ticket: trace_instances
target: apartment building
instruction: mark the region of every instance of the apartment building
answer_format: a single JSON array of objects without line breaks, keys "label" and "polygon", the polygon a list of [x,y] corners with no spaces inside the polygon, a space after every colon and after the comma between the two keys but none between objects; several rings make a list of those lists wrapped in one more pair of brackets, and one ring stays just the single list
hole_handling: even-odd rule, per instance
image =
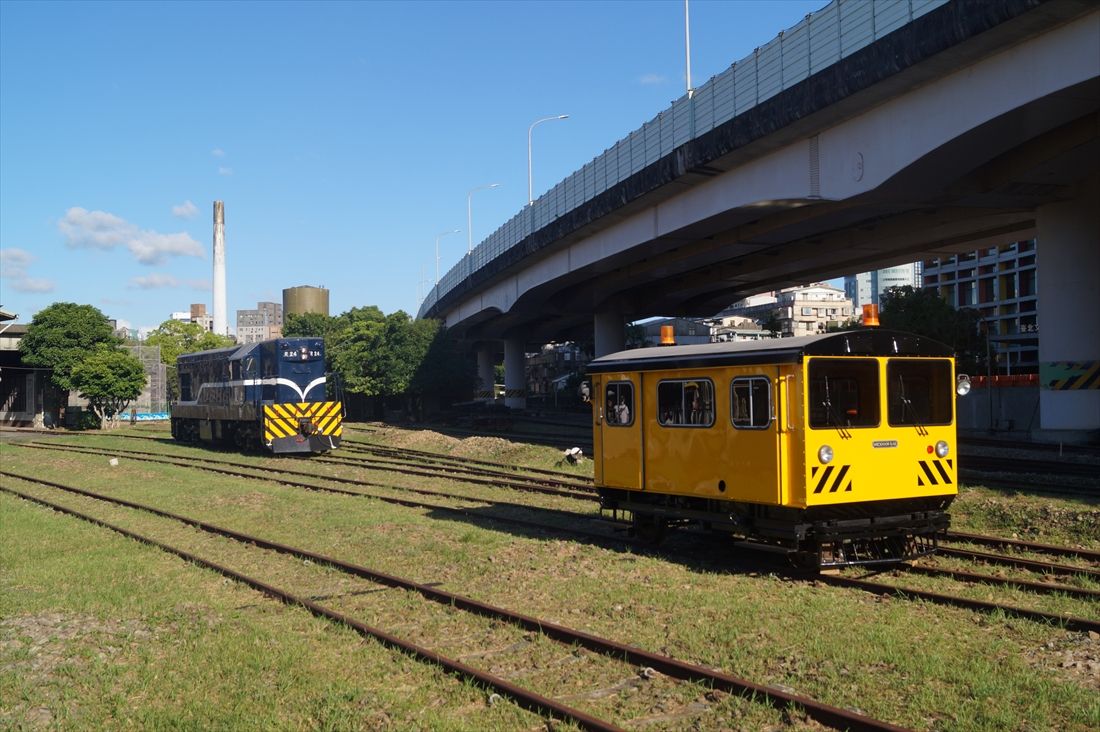
[{"label": "apartment building", "polygon": [[1038,345],[1037,242],[1033,239],[950,256],[927,260],[923,264],[923,287],[935,291],[955,308],[967,307],[977,309],[990,336],[998,372],[1005,374],[1038,372]]},{"label": "apartment building", "polygon": [[788,288],[775,292],[753,296],[734,304],[715,316],[723,319],[734,316],[748,317],[763,325],[773,325],[780,336],[787,337],[807,335],[826,332],[829,327],[842,327],[855,318],[855,310],[851,301],[842,290],[823,283],[815,283],[810,285]]},{"label": "apartment building", "polygon": [[250,310],[237,310],[236,323],[237,342],[242,344],[258,342],[282,336],[283,308],[281,304],[272,302],[259,302],[256,309]]}]

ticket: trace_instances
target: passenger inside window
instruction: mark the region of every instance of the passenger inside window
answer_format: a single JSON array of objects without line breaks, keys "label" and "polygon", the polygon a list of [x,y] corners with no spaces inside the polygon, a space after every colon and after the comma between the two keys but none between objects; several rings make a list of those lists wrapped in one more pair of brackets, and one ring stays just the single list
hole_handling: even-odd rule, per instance
[{"label": "passenger inside window", "polygon": [[713,384],[706,380],[692,381],[666,381],[658,384],[658,423],[666,426],[685,425],[710,426],[713,422]]},{"label": "passenger inside window", "polygon": [[606,407],[605,416],[605,423],[613,425],[628,425],[632,423],[634,406],[633,399],[633,385],[628,382],[613,382],[608,385],[605,396]]},{"label": "passenger inside window", "polygon": [[771,423],[771,404],[770,383],[768,379],[759,377],[734,379],[731,386],[731,397],[732,421],[736,428],[765,428]]}]

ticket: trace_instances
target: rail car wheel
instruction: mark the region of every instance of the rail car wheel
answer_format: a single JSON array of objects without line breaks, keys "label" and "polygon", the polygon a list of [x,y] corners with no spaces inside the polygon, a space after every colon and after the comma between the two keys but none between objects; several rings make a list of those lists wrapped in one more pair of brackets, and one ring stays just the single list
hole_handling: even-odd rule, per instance
[{"label": "rail car wheel", "polygon": [[193,420],[185,420],[181,427],[184,442],[192,443],[196,443],[200,442],[200,435],[197,421]]},{"label": "rail car wheel", "polygon": [[667,520],[652,515],[634,513],[632,527],[633,536],[641,543],[650,546],[658,546],[666,536],[668,528]]}]

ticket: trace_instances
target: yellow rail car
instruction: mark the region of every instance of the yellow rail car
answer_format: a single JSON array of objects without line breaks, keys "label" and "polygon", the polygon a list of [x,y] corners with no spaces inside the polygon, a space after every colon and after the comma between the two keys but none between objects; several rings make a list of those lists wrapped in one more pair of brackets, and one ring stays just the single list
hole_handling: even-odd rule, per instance
[{"label": "yellow rail car", "polygon": [[658,541],[669,526],[689,523],[788,548],[802,560],[821,566],[897,561],[933,551],[936,534],[948,527],[947,509],[957,492],[955,408],[956,379],[953,355],[946,345],[910,334],[877,329],[785,339],[651,348],[613,353],[590,362],[593,395],[595,477],[604,510],[630,516],[636,534],[647,541]]}]

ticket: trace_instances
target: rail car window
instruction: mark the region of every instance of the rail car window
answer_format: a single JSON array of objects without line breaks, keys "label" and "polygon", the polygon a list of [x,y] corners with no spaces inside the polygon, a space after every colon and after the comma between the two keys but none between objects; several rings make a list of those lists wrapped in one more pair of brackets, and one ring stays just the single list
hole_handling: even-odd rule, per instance
[{"label": "rail car window", "polygon": [[702,379],[688,380],[664,381],[659,382],[657,391],[658,401],[658,422],[663,426],[680,426],[709,427],[714,424],[714,387],[710,380]]},{"label": "rail car window", "polygon": [[614,426],[627,426],[633,424],[634,414],[633,385],[629,382],[610,382],[607,387],[605,397],[605,423]]},{"label": "rail car window", "polygon": [[816,429],[877,426],[880,421],[878,364],[873,359],[826,359],[814,358],[810,363],[808,372],[809,388],[809,426]]},{"label": "rail car window", "polygon": [[951,366],[948,360],[917,360],[891,359],[887,364],[888,423],[895,426],[910,425],[935,425],[950,424],[952,417],[952,401],[954,397],[954,385],[951,378]]},{"label": "rail car window", "polygon": [[740,429],[765,429],[770,425],[772,417],[770,381],[765,377],[735,378],[731,384],[731,417],[734,427]]},{"label": "rail car window", "polygon": [[187,373],[182,373],[179,375],[180,397],[181,401],[192,401],[193,399],[191,387],[191,375]]}]

